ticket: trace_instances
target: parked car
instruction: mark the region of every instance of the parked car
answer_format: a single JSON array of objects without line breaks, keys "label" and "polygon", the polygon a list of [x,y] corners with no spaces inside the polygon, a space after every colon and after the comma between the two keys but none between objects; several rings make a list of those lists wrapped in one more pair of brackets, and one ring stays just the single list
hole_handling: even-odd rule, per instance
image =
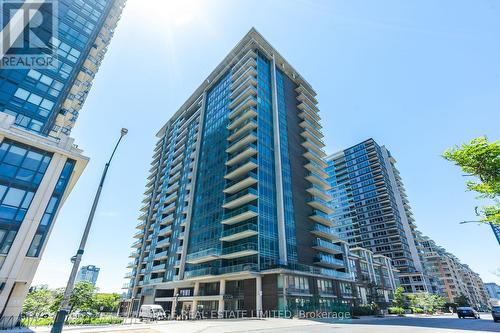
[{"label": "parked car", "polygon": [[457,314],[459,319],[463,318],[470,317],[477,319],[480,319],[480,315],[478,311],[471,307],[458,307],[457,310]]},{"label": "parked car", "polygon": [[494,322],[499,322],[500,320],[500,306],[493,306],[491,311]]},{"label": "parked car", "polygon": [[152,304],[148,305],[142,305],[139,312],[139,317],[142,321],[144,319],[155,320],[165,320],[166,316],[165,312],[161,306],[156,304]]}]

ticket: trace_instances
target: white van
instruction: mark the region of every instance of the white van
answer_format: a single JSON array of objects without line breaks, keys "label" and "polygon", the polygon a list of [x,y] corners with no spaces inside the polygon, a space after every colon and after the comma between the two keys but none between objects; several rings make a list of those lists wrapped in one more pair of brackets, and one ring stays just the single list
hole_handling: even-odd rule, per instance
[{"label": "white van", "polygon": [[152,304],[148,304],[150,305],[142,305],[140,308],[139,315],[139,319],[144,320],[142,319],[157,320],[164,320],[166,319],[166,315],[164,310],[163,309],[160,305]]}]

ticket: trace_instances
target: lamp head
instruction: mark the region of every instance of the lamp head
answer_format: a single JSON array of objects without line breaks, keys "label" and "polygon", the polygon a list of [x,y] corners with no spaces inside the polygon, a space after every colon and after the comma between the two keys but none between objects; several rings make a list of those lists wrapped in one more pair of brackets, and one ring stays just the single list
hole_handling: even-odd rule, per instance
[{"label": "lamp head", "polygon": [[128,129],[124,128],[122,128],[121,131],[121,135],[122,137],[126,135],[128,133]]}]

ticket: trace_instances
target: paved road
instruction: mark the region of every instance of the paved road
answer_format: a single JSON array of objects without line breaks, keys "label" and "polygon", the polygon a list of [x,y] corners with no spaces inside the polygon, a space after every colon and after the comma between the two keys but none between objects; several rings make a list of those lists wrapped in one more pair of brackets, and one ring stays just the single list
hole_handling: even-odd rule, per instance
[{"label": "paved road", "polygon": [[[366,318],[340,322],[331,322],[307,320],[279,319],[271,319],[259,320],[255,319],[233,320],[208,320],[175,322],[171,321],[154,324],[143,324],[87,328],[68,328],[63,332],[74,333],[95,333],[99,332],[114,333],[124,332],[131,333],[254,333],[360,333],[455,333],[482,332],[500,332],[500,323],[495,323],[491,320],[491,316],[485,314],[481,320],[467,319],[459,319],[451,316],[411,317]],[[40,328],[34,330],[40,333],[45,333],[49,330]]]}]

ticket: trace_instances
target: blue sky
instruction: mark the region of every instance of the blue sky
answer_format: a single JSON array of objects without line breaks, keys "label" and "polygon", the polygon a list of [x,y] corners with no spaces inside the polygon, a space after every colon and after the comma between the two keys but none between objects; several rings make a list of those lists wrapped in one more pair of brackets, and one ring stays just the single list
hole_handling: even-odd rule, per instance
[{"label": "blue sky", "polygon": [[34,282],[57,287],[65,284],[70,268],[69,258],[74,255],[102,169],[122,126],[130,129],[110,169],[83,262],[101,267],[98,285],[103,291],[120,291],[130,248],[158,130],[253,25],[317,90],[328,152],[333,152],[371,137],[388,147],[397,160],[419,229],[480,273],[485,282],[500,281],[492,272],[500,269],[500,248],[489,227],[474,224],[458,225],[459,221],[476,219],[473,208],[480,203],[473,193],[464,192],[464,180],[459,169],[439,156],[444,149],[484,134],[499,140],[500,103],[500,2],[492,0],[335,1],[277,0],[273,1],[211,0],[207,1],[129,0],[121,20],[72,135],[91,161],[60,213]]}]

